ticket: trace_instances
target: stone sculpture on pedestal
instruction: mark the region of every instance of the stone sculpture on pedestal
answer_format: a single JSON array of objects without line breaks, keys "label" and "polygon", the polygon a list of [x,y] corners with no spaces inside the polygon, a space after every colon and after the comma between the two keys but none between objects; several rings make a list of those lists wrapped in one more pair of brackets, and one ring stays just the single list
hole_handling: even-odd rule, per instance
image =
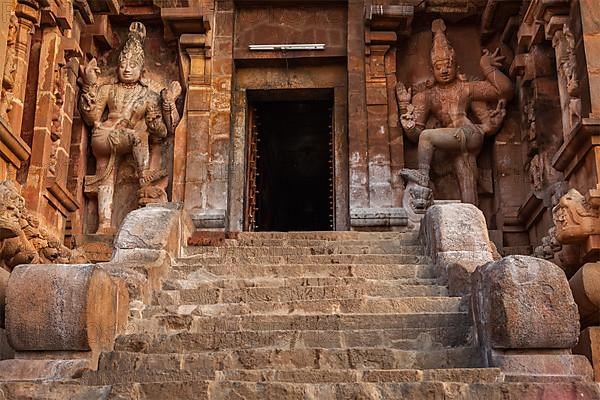
[{"label": "stone sculpture on pedestal", "polygon": [[[130,25],[128,39],[119,57],[118,74],[118,82],[97,87],[99,69],[95,59],[91,60],[82,72],[81,82],[82,92],[79,102],[80,112],[86,123],[93,126],[91,143],[93,154],[96,159],[96,174],[85,178],[86,193],[96,193],[98,200],[98,234],[112,234],[115,230],[112,219],[115,182],[120,156],[133,156],[140,187],[138,194],[138,202],[141,207],[150,202],[166,202],[167,198],[165,191],[157,182],[167,175],[164,163],[155,161],[163,155],[163,140],[175,130],[180,118],[174,103],[182,91],[180,85],[176,80],[159,94],[152,91],[141,79],[145,58],[143,45],[146,35],[146,29],[142,23],[135,22]],[[108,109],[107,117],[103,118],[106,109]]]},{"label": "stone sculpture on pedestal", "polygon": [[[435,82],[427,82],[424,88],[413,95],[412,88],[406,88],[401,82],[396,86],[397,98],[401,114],[400,121],[405,133],[409,139],[418,143],[418,170],[404,169],[400,173],[410,186],[429,187],[431,163],[435,149],[442,150],[452,155],[455,172],[459,185],[462,201],[477,205],[477,182],[478,172],[476,158],[480,151],[485,137],[495,134],[499,129],[506,115],[505,104],[513,96],[513,85],[510,79],[499,70],[503,57],[499,56],[497,51],[491,54],[486,50],[480,61],[481,69],[486,81],[468,80],[464,75],[458,74],[455,53],[445,35],[446,26],[443,20],[439,19],[432,23],[433,45],[431,52],[431,62]],[[442,128],[426,129],[426,124],[432,114],[441,124]],[[496,107],[489,110],[487,102],[496,102]]]}]

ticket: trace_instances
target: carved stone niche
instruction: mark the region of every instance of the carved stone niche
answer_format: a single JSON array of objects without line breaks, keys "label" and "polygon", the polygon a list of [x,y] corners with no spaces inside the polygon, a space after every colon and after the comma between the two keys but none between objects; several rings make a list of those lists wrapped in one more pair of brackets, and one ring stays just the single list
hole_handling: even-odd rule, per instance
[{"label": "carved stone niche", "polygon": [[[91,149],[96,162],[95,172],[85,177],[85,191],[89,199],[87,213],[97,216],[97,221],[87,220],[87,233],[94,232],[101,239],[113,236],[127,213],[134,209],[152,203],[161,203],[169,201],[166,191],[171,172],[172,154],[172,138],[180,117],[175,103],[181,92],[181,87],[177,81],[167,81],[174,76],[178,76],[178,68],[175,55],[153,31],[148,38],[145,26],[138,21],[130,25],[126,43],[118,54],[110,52],[98,59],[108,61],[103,67],[106,73],[100,76],[101,71],[96,59],[90,60],[81,72],[79,82],[82,88],[79,103],[80,116],[91,129]],[[163,51],[146,55],[144,45],[150,41],[153,48],[160,47]]]},{"label": "carved stone niche", "polygon": [[598,202],[598,198],[593,190],[588,193],[588,196],[583,196],[580,192],[575,189],[570,189],[560,200],[558,204],[553,208],[553,218],[556,229],[556,239],[563,244],[582,244],[584,252],[583,256],[584,260],[588,260],[600,251],[600,208]]}]

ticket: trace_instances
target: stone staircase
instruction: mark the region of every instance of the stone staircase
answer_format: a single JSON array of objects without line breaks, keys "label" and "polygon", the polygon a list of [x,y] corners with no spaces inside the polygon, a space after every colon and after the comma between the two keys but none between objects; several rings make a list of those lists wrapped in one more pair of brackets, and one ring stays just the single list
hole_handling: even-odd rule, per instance
[{"label": "stone staircase", "polygon": [[527,382],[515,382],[497,369],[482,367],[468,302],[460,298],[448,296],[447,288],[436,283],[434,270],[419,241],[416,232],[384,233],[347,232],[243,233],[219,247],[188,247],[184,257],[177,260],[151,306],[132,306],[128,330],[116,340],[114,351],[102,354],[98,371],[85,373],[73,382],[63,382],[61,390],[84,386],[93,392],[73,398],[148,399],[433,399],[594,399],[598,392],[597,384],[553,379],[551,383],[532,378]]}]

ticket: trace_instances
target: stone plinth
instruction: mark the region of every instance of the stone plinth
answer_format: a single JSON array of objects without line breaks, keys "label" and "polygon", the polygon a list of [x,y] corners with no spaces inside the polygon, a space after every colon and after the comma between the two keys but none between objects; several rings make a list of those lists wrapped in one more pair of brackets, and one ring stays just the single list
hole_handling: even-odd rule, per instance
[{"label": "stone plinth", "polygon": [[476,207],[470,204],[462,203],[436,204],[428,209],[421,223],[420,237],[426,248],[426,253],[431,257],[437,269],[441,281],[448,282],[451,293],[456,294],[466,293],[469,288],[470,276],[478,266],[494,260],[495,248],[489,238],[485,218],[482,212]]},{"label": "stone plinth", "polygon": [[62,358],[70,358],[64,354],[80,354],[71,358],[81,358],[80,352],[86,353],[90,368],[94,368],[99,352],[111,349],[115,337],[124,326],[128,313],[128,295],[118,283],[99,267],[94,265],[23,265],[14,269],[9,280],[6,295],[6,327],[10,344],[18,352],[28,352],[28,358],[36,358],[32,352],[38,352],[41,358],[52,358],[52,352],[60,352]]},{"label": "stone plinth", "polygon": [[408,219],[406,211],[404,208],[357,208],[350,211],[351,224],[353,228],[359,228],[379,227],[390,228],[400,226],[406,226],[408,223]]},{"label": "stone plinth", "polygon": [[582,326],[595,326],[600,325],[600,263],[588,263],[581,267],[569,280],[569,284],[573,294],[574,299],[578,307]]},{"label": "stone plinth", "polygon": [[102,262],[106,262],[110,260],[112,256],[114,236],[112,235],[90,234],[78,234],[73,236],[76,248],[84,251],[89,260],[94,263]]},{"label": "stone plinth", "polygon": [[600,327],[596,326],[594,327],[589,327],[581,331],[579,342],[573,349],[574,353],[586,356],[592,364],[594,372],[594,379],[596,382],[600,382]]},{"label": "stone plinth", "polygon": [[579,316],[564,272],[556,265],[548,261],[526,256],[509,256],[495,262],[491,262],[478,268],[472,276],[472,301],[474,317],[477,326],[478,338],[488,365],[501,368],[508,375],[559,375],[578,376],[582,379],[589,379],[591,374],[590,364],[579,356],[570,355],[570,350],[577,342],[579,335]]}]

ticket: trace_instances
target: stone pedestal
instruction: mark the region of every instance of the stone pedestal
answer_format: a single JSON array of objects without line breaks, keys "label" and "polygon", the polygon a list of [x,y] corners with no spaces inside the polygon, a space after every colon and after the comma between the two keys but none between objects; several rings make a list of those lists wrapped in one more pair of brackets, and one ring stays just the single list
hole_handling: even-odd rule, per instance
[{"label": "stone pedestal", "polygon": [[578,344],[573,349],[574,353],[586,356],[592,364],[594,372],[594,379],[596,382],[600,382],[600,327],[596,326],[594,327],[589,327],[581,331]]},{"label": "stone pedestal", "polygon": [[84,234],[76,234],[78,235],[73,235],[74,247],[84,251],[89,260],[94,263],[107,262],[112,258],[114,235]]},{"label": "stone pedestal", "polygon": [[518,379],[523,376],[550,375],[575,377],[582,380],[591,380],[591,368],[588,361],[580,355],[572,355],[570,350],[577,342],[579,335],[579,315],[564,273],[559,267],[548,261],[526,256],[510,256],[479,267],[473,275],[471,288],[473,312],[477,327],[477,335],[487,367],[500,367],[506,375]]}]

